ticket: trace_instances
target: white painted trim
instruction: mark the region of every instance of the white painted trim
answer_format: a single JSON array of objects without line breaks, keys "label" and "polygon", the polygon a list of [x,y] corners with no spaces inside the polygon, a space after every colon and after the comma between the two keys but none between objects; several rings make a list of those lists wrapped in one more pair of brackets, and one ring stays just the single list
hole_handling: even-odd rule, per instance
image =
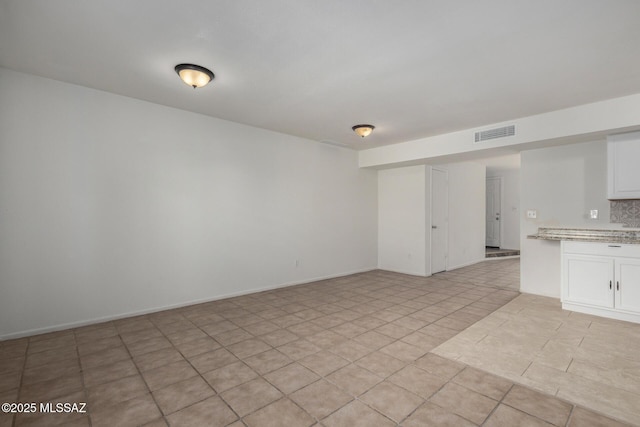
[{"label": "white painted trim", "polygon": [[167,310],[190,306],[225,299],[282,288],[299,285],[312,283],[318,281],[347,276],[355,274],[378,270],[377,266],[370,268],[320,277],[259,288],[233,293],[227,294],[185,302],[115,315],[56,325],[48,327],[40,328],[17,332],[0,336],[0,341],[19,338],[63,330],[81,327],[125,318],[149,314]]},{"label": "white painted trim", "polygon": [[449,267],[446,271],[451,271],[456,269],[465,267],[479,263],[484,261],[488,259],[484,258],[483,258],[481,259],[472,261],[464,263],[454,266]]},{"label": "white painted trim", "polygon": [[422,274],[414,272],[400,270],[378,267],[377,269],[379,270],[396,273],[409,275],[419,277],[429,277],[432,275],[428,274]]},{"label": "white painted trim", "polygon": [[519,293],[532,295],[541,296],[553,298],[559,301],[560,301],[560,297],[556,294],[541,292],[533,292],[525,290],[522,289],[522,282],[521,280]]},{"label": "white painted trim", "polygon": [[587,305],[583,305],[575,303],[563,302],[562,307],[563,309],[602,317],[631,322],[636,323],[640,323],[640,314],[636,314],[622,311],[618,309],[609,309]]},{"label": "white painted trim", "polygon": [[511,256],[495,257],[488,257],[484,258],[484,261],[494,261],[498,260],[511,259],[520,258],[520,255],[515,255]]}]

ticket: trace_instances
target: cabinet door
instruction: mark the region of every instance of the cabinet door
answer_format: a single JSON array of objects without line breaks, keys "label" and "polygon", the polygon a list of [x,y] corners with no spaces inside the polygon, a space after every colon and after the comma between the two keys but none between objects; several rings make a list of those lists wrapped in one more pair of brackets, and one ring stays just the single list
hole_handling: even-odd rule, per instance
[{"label": "cabinet door", "polygon": [[614,262],[613,258],[568,254],[563,257],[563,301],[590,305],[605,308],[613,308],[614,300],[614,292],[610,285],[613,281],[614,267]]},{"label": "cabinet door", "polygon": [[615,272],[616,288],[615,303],[616,309],[640,313],[640,259],[626,258],[616,258],[615,263]]},{"label": "cabinet door", "polygon": [[638,160],[640,157],[640,132],[609,136],[608,140],[607,156],[608,158],[608,199],[636,199],[640,198],[640,168],[638,168]]}]

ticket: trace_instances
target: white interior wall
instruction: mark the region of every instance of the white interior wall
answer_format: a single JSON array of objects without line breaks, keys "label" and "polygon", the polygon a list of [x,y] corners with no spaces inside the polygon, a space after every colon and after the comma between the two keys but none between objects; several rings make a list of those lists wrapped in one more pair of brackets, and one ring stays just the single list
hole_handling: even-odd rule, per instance
[{"label": "white interior wall", "polygon": [[289,284],[373,269],[377,262],[377,171],[358,169],[358,155],[354,151],[263,130],[90,89],[15,72],[0,68],[0,339],[86,323]]},{"label": "white interior wall", "polygon": [[428,274],[427,269],[428,261],[426,234],[427,196],[427,183],[429,172],[427,166],[421,165],[394,169],[382,170],[378,172],[378,267],[381,269],[409,274],[424,276]]},{"label": "white interior wall", "polygon": [[501,247],[507,249],[520,249],[520,170],[506,169],[487,168],[487,177],[498,177],[502,178],[501,208]]},{"label": "white interior wall", "polygon": [[486,191],[486,167],[480,163],[470,162],[461,162],[437,166],[448,170],[449,184],[449,251],[447,269],[450,270],[479,262],[485,259],[486,224],[485,219]]},{"label": "white interior wall", "polygon": [[[603,228],[619,228],[619,225],[609,224],[610,206],[607,197],[607,177],[606,144],[603,140],[591,142],[525,151],[521,152],[521,224],[521,291],[560,298],[560,242],[528,239],[526,235],[535,234],[539,227],[549,226]],[[590,209],[599,209],[599,220],[588,219]],[[526,210],[537,210],[537,219],[526,219]]]},{"label": "white interior wall", "polygon": [[[431,223],[430,196],[431,189],[430,180],[431,166],[421,165],[392,169],[378,171],[378,204],[379,208],[378,229],[378,265],[381,269],[419,275],[430,275],[430,227]],[[484,260],[485,236],[485,165],[473,162],[463,162],[436,166],[448,171],[449,211],[449,232],[447,270],[457,268]],[[416,259],[418,254],[422,254],[421,259]]]}]

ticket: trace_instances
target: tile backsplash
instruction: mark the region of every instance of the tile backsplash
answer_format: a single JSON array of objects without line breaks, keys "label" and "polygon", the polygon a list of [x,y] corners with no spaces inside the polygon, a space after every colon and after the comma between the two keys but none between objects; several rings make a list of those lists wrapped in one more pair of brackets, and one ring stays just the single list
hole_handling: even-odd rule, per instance
[{"label": "tile backsplash", "polygon": [[610,223],[622,223],[626,227],[640,227],[640,200],[634,199],[632,200],[616,200],[610,202]]}]

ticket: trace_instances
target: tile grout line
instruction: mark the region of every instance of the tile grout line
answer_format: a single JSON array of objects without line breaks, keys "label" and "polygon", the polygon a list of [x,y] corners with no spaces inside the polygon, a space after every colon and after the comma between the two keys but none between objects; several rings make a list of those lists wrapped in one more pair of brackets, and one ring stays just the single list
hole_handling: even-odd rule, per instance
[{"label": "tile grout line", "polygon": [[[165,417],[161,408],[150,389],[148,384],[141,372],[139,367],[135,361],[132,353],[120,334],[121,333],[114,324],[114,327],[118,333],[117,337],[118,336],[122,342],[126,350],[129,355],[129,358],[135,367],[137,372],[141,379],[144,383],[146,388],[148,391],[150,396],[159,412],[162,416],[163,421],[167,417]],[[154,327],[158,328],[154,323]],[[115,404],[111,406],[118,405]]]},{"label": "tile grout line", "polygon": [[[490,419],[493,414],[502,403],[503,405],[503,401],[505,398],[514,387],[516,383],[512,383],[512,384],[509,388],[504,394],[493,409],[490,412],[480,425],[482,426],[483,425]],[[513,408],[516,409],[517,411],[517,408]]]},{"label": "tile grout line", "polygon": [[[26,368],[29,352],[29,348],[31,344],[31,338],[29,337],[27,341],[27,344],[25,349],[23,366],[22,367],[22,371],[20,375],[20,380],[17,392],[18,392],[16,398],[17,402],[16,403],[20,402],[21,395],[24,379],[24,375]],[[16,427],[17,417],[18,413],[12,414],[12,421],[11,426]]]},{"label": "tile grout line", "polygon": [[[392,301],[392,304],[385,307],[379,307],[378,310],[387,310],[395,313],[402,316],[397,319],[390,321],[382,319],[385,323],[384,324],[372,329],[368,329],[360,334],[355,336],[356,337],[373,331],[381,334],[394,340],[388,345],[396,343],[403,340],[406,336],[414,334],[416,332],[425,333],[420,330],[433,324],[439,320],[459,311],[464,310],[464,308],[468,307],[481,300],[488,297],[490,295],[494,295],[502,289],[498,289],[491,292],[491,293],[480,296],[473,302],[470,302],[463,306],[450,313],[439,318],[434,322],[429,322],[424,326],[416,330],[416,329],[409,328],[413,331],[401,337],[397,337],[389,336],[381,332],[378,332],[377,329],[383,326],[389,325],[399,319],[410,318],[412,314],[414,314],[422,309],[415,309],[415,307],[405,306],[404,304],[412,298],[406,298],[405,301],[400,301],[398,300]],[[169,339],[167,334],[171,335],[171,332],[165,333],[163,326],[168,326],[171,324],[156,323],[162,320],[154,320],[150,317],[145,316],[145,318],[151,322],[156,330],[160,332],[163,338],[168,340],[171,345],[171,348],[179,353],[184,360],[186,360],[191,367],[194,368],[200,378],[215,392],[215,388],[207,382],[204,378],[204,374],[197,370],[191,362],[178,348],[174,342],[170,339]],[[359,297],[365,294],[365,292],[369,292],[364,288],[370,288],[374,290],[385,290],[391,288],[396,285],[382,286],[382,279],[373,281],[371,284],[358,284],[356,288],[357,292],[349,296],[349,300],[354,299],[354,302]],[[467,286],[465,283],[456,281],[451,281],[453,285],[459,286],[461,285],[464,287],[458,289],[456,293],[450,294],[444,294],[448,296],[444,299],[432,304],[425,306],[425,308],[433,306],[437,306],[439,303],[448,301],[464,294],[471,291],[473,289],[463,289]],[[201,328],[194,323],[191,319],[185,312],[187,310],[176,310],[175,312],[181,316],[189,322],[191,326],[205,334],[207,338],[211,338],[214,342],[218,342],[212,336],[207,333]],[[405,292],[409,293],[413,289],[417,289],[421,286],[428,286],[428,283],[424,284],[418,284],[415,282],[410,282],[404,283],[401,281],[397,281],[397,285],[407,289],[402,291],[403,293]],[[258,339],[262,341],[261,336],[266,334],[256,335],[248,331],[245,327],[255,323],[248,323],[243,325],[242,327],[240,323],[236,323],[232,320],[235,318],[224,318],[224,321],[229,321],[235,325],[237,329],[241,329],[249,333],[253,337],[247,339]],[[310,299],[306,298],[301,299],[296,295],[289,295],[285,298],[287,298],[291,304],[298,303],[303,304]],[[353,322],[355,320],[371,315],[371,312],[358,312],[359,316],[349,320],[342,319],[342,323],[338,324],[334,328],[340,325]],[[366,346],[369,351],[366,355],[360,356],[352,361],[349,359],[349,365],[353,365],[358,366],[357,362],[372,353],[380,350],[380,348],[375,349],[371,351],[371,347]],[[381,413],[373,407],[368,405],[363,401],[359,398],[375,387],[377,386],[375,385],[365,391],[348,402],[353,402],[355,399],[378,413]],[[384,295],[388,295],[390,296],[393,294],[387,293],[377,297],[372,301],[368,301],[362,302],[361,300],[358,304],[366,305],[372,302],[380,301],[384,301]],[[153,394],[150,390],[149,386],[143,376],[137,363],[134,362],[137,372],[145,382],[146,388],[149,393],[152,394],[153,399]],[[334,352],[332,347],[328,347],[322,346],[320,351],[326,351],[339,357],[343,357]],[[320,375],[317,380],[304,386],[303,388],[308,386],[314,384],[322,379],[326,379],[326,375],[328,375],[336,371],[332,371],[325,375]],[[21,390],[22,386],[23,379],[24,373],[24,369],[26,365],[26,355],[23,364],[23,370],[21,374],[21,381],[19,391]],[[129,355],[129,360],[133,361],[134,360],[130,350],[128,346],[123,342],[124,346],[127,350],[127,354]],[[345,311],[351,310],[355,306],[350,304],[347,306],[339,305]],[[241,310],[249,309],[251,304],[244,305],[237,305],[237,308]],[[283,393],[283,396],[270,403],[270,404],[278,401],[285,398],[291,399],[289,398],[290,394]],[[82,379],[83,385],[83,389],[86,395],[87,389],[84,380],[83,369],[80,373],[83,375]],[[284,367],[286,367],[293,363],[299,363],[304,366],[300,361],[300,359],[294,359]],[[409,313],[403,312],[400,307],[407,307],[413,310]],[[270,306],[275,309],[279,309],[283,307],[288,304],[283,304],[276,306]],[[380,377],[382,378],[378,383],[386,381],[390,375]],[[273,347],[270,343],[269,346],[269,350],[264,350],[267,351],[274,350],[278,351],[277,347]],[[299,323],[309,322],[317,318],[308,319],[302,318],[302,322]],[[500,306],[485,315],[481,319],[486,317],[500,308]],[[297,336],[299,340],[305,340],[308,336],[300,336],[294,333]],[[405,365],[405,367],[410,366],[415,366],[415,360]],[[293,333],[287,329],[291,326],[281,327],[277,330],[285,330]],[[259,317],[258,311],[247,310],[251,313]],[[342,335],[346,338],[346,342],[352,342],[353,338]],[[323,312],[323,316],[328,316],[333,314],[333,312]],[[232,408],[231,411],[238,417],[236,418],[242,421],[244,418],[239,417]],[[307,413],[304,409],[294,401],[294,405]],[[265,379],[264,377],[267,373],[263,374],[257,374],[259,378]],[[333,328],[327,328],[326,331],[331,331],[335,333],[339,333],[337,331],[333,331]],[[246,365],[245,358],[237,359]],[[429,293],[419,295],[426,299]],[[327,302],[326,305],[337,304],[334,300],[333,302]],[[223,345],[219,347],[228,351],[228,347]],[[76,345],[76,354],[79,358],[79,349]],[[257,409],[249,414],[245,415],[245,417],[250,415],[261,409]],[[444,386],[439,388],[441,389],[436,390],[432,395],[438,393]],[[416,407],[411,413],[404,418],[405,419],[416,411]],[[488,287],[483,285],[479,285],[475,287],[487,288]],[[339,286],[333,286],[332,289],[339,290]],[[484,422],[489,418],[495,409],[488,415]],[[158,402],[154,398],[155,405],[159,408]],[[340,407],[330,414],[325,416],[326,417],[334,413],[340,409]],[[294,314],[298,312],[287,312],[287,315]],[[510,301],[502,302],[502,306],[503,306]],[[195,402],[186,407],[189,407],[199,402]],[[422,399],[423,403],[428,401],[428,399]],[[398,307],[396,311],[392,310],[393,307]],[[461,331],[455,331],[458,333],[456,335],[465,330],[466,328]],[[576,406],[572,406],[572,410],[571,414],[573,414],[573,410]],[[430,349],[427,353],[423,354],[423,356],[430,353]],[[122,342],[122,338],[118,333],[118,336]],[[312,416],[312,418],[319,422],[319,420]],[[183,329],[179,329],[173,332],[178,332]],[[256,355],[264,353],[265,352],[259,352],[261,353],[256,353]],[[528,370],[531,365],[531,362],[527,368]],[[222,399],[228,407],[227,402]],[[370,372],[368,368],[363,368]],[[220,393],[216,393],[216,395],[220,396]],[[12,424],[15,424],[15,419],[14,419]],[[436,289],[437,292],[442,289]],[[446,383],[453,381],[451,379]],[[389,417],[383,414],[382,414],[384,417]],[[238,316],[237,318],[244,317],[242,316]],[[357,280],[352,282],[357,283]],[[249,368],[253,370],[250,365]],[[165,416],[162,417],[166,420]],[[198,338],[194,338],[195,341]],[[277,386],[275,388],[279,390]],[[500,405],[496,405],[497,408]],[[338,368],[337,370],[342,369]],[[356,307],[359,305],[355,305]],[[446,342],[446,340],[442,342]],[[332,384],[337,385],[330,382]],[[312,309],[314,308],[310,307]]]},{"label": "tile grout line", "polygon": [[[80,367],[80,376],[82,384],[83,389],[82,391],[85,397],[86,405],[89,406],[89,401],[88,390],[86,386],[84,375],[84,370],[81,363],[80,353],[79,351],[76,333],[74,329],[73,333],[74,337],[74,342],[77,343],[75,347],[78,359],[78,363]],[[93,421],[90,415],[90,408],[87,412],[87,419],[90,427],[93,425]]]},{"label": "tile grout line", "polygon": [[[218,396],[221,401],[235,414],[237,418],[236,421],[242,421],[243,423],[244,418],[275,402],[270,402],[266,405],[262,407],[258,408],[251,412],[242,416],[239,415],[221,395],[203,376],[204,373],[202,373],[194,366],[192,364],[189,359],[185,356],[165,334],[160,330],[163,335],[171,344],[174,349],[179,352],[182,356],[193,369],[197,372],[199,377],[214,391],[216,396]],[[228,351],[229,351],[227,347],[219,342],[200,327],[196,325],[191,321],[187,318],[190,323],[209,337],[218,343],[221,347]],[[268,382],[263,376],[245,363],[244,360],[239,358],[234,354],[235,357],[242,363],[250,369],[252,369],[258,376],[260,378]],[[241,326],[237,324],[232,320],[224,318],[227,321],[229,321],[235,325],[237,329],[241,329],[250,334],[255,338],[258,338],[252,334]],[[209,397],[206,398],[178,410],[177,412],[184,409],[192,406],[203,401],[208,399]],[[247,383],[248,382],[253,381],[251,380],[238,384],[230,389],[229,390]],[[276,348],[270,345],[271,349],[269,350],[265,350],[264,352],[258,353],[255,355],[261,354],[267,351],[273,350]],[[216,368],[211,371],[218,369],[223,368],[229,365],[229,364]],[[290,365],[296,362],[292,360],[292,362],[285,365],[285,367]],[[283,393],[283,397],[275,401],[283,399],[282,398],[288,396]],[[237,343],[233,343],[228,345],[238,344]],[[164,418],[169,415],[168,413]],[[246,340],[251,339],[250,337]],[[231,363],[236,363],[235,361]],[[278,391],[282,392],[281,390]],[[212,322],[215,323],[217,322]],[[280,328],[283,329],[285,328]],[[244,341],[239,341],[242,342]]]},{"label": "tile grout line", "polygon": [[[172,348],[179,353],[182,357],[192,368],[205,383],[209,387],[213,390],[215,394],[236,416],[239,421],[241,418],[230,406],[215,389],[203,376],[203,375],[180,350],[176,346],[170,338],[168,338],[164,332],[158,328],[165,338],[170,343]],[[192,322],[188,317],[182,316],[197,329],[201,331],[221,346],[221,348],[226,348],[207,333],[200,327]],[[172,414],[164,414],[164,412],[160,406],[157,402],[153,394],[150,390],[151,395],[159,409],[161,414],[163,414],[163,419],[169,424],[167,417]],[[208,397],[201,400],[192,403],[184,408],[180,408],[173,413],[175,413],[192,406],[202,402],[210,398]],[[140,372],[141,376],[146,385],[146,381]],[[157,329],[157,325],[151,320],[150,320],[156,327]],[[166,386],[161,388],[165,388],[171,386],[172,384]]]}]

